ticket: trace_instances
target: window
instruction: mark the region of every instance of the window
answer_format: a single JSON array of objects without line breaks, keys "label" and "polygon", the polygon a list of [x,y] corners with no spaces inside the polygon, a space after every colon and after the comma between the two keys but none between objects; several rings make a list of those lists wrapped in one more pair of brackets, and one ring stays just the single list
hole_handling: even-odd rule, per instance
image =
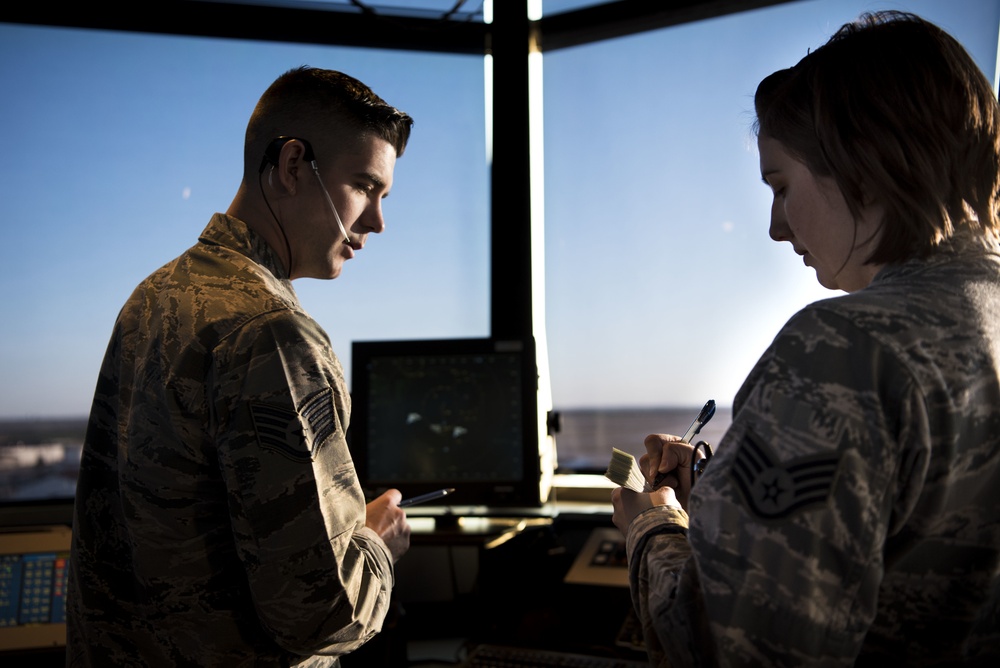
[{"label": "window", "polygon": [[[0,169],[5,208],[2,221],[6,258],[0,265],[0,308],[5,315],[0,352],[0,444],[34,440],[50,444],[80,437],[100,365],[118,311],[138,281],[193,244],[213,213],[227,208],[241,181],[245,124],[260,94],[283,71],[304,64],[343,70],[369,84],[382,98],[414,116],[412,140],[396,167],[394,187],[384,206],[388,230],[370,241],[335,282],[295,281],[303,305],[327,330],[346,371],[350,371],[350,342],[355,339],[489,336],[489,241],[483,57],[326,47],[0,24],[0,80],[6,93],[0,119],[8,134],[8,154]],[[54,492],[36,473],[58,465],[54,451],[21,447],[11,459],[0,458],[0,497],[73,494],[72,476]]]},{"label": "window", "polygon": [[706,440],[715,444],[728,423],[732,399],[740,384],[785,320],[806,303],[836,294],[822,288],[787,245],[768,238],[770,191],[761,184],[756,147],[750,131],[755,87],[766,74],[792,65],[862,11],[883,8],[911,10],[942,26],[966,46],[992,81],[995,69],[1000,8],[997,3],[955,3],[948,0],[889,2],[815,0],[793,3],[544,53],[546,320],[553,401],[564,422],[558,443],[561,466],[604,469],[612,446],[642,455],[644,435],[656,432],[681,434],[707,398],[716,399],[721,410],[705,431]]}]

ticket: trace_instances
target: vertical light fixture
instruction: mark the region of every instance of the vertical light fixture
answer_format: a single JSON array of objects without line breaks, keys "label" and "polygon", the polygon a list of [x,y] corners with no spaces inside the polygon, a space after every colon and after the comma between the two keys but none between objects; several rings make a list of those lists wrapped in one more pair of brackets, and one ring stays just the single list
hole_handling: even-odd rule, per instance
[{"label": "vertical light fixture", "polygon": [[[492,154],[493,142],[493,58],[492,53],[487,52],[484,57],[484,83],[485,105],[485,151],[488,168],[492,166],[493,152]],[[483,0],[483,18],[485,25],[493,24],[493,0]]]},{"label": "vertical light fixture", "polygon": [[544,156],[543,67],[539,22],[542,17],[542,0],[528,0],[528,17],[530,24],[528,63],[529,189],[531,229],[530,233],[531,265],[532,326],[536,349],[536,360],[538,372],[538,408],[541,419],[539,438],[543,493],[547,494],[552,484],[552,476],[558,465],[555,438],[552,395],[547,346],[545,296]]},{"label": "vertical light fixture", "polygon": [[998,36],[997,57],[994,69],[994,80],[993,78],[994,93],[997,94],[1000,90],[1000,25],[998,25]]},{"label": "vertical light fixture", "polygon": [[536,340],[544,341],[545,306],[544,255],[544,193],[543,64],[538,23],[542,16],[542,0],[528,0],[528,18],[531,23],[530,30],[528,59],[529,151],[529,177],[531,232],[531,258],[533,320]]}]

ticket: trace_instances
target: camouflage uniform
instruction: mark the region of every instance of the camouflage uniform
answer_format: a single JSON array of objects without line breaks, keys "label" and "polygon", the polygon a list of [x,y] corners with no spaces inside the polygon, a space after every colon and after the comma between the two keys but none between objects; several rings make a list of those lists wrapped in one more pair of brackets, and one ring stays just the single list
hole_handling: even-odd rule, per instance
[{"label": "camouflage uniform", "polygon": [[195,246],[141,283],[121,311],[100,373],[85,444],[76,500],[68,617],[69,665],[160,666],[336,666],[337,656],[357,648],[379,631],[387,610],[394,575],[391,556],[382,539],[365,525],[365,502],[345,440],[350,404],[341,368],[322,329],[302,309],[274,251],[241,221],[216,213]]},{"label": "camouflage uniform", "polygon": [[756,365],[735,398],[733,423],[691,495],[690,518],[682,511],[660,506],[637,516],[627,532],[632,597],[643,624],[652,664],[675,666],[951,665],[976,659],[978,665],[1000,665],[1000,413],[1000,249],[966,239],[950,243],[930,259],[884,268],[867,289],[810,305],[791,318]]}]

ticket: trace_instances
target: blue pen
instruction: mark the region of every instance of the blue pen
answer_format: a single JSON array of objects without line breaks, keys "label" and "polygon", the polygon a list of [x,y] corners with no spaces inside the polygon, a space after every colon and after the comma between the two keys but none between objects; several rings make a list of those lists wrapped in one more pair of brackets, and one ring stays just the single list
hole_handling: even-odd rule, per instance
[{"label": "blue pen", "polygon": [[[690,443],[694,436],[698,434],[704,426],[714,415],[716,411],[716,405],[715,401],[710,399],[706,403],[683,436],[682,441]],[[652,484],[653,489],[658,488],[667,474],[662,472],[657,474]]]},{"label": "blue pen", "polygon": [[706,403],[683,436],[682,439],[684,442],[691,443],[694,436],[698,434],[702,428],[714,415],[716,411],[716,405],[715,401],[710,399]]}]

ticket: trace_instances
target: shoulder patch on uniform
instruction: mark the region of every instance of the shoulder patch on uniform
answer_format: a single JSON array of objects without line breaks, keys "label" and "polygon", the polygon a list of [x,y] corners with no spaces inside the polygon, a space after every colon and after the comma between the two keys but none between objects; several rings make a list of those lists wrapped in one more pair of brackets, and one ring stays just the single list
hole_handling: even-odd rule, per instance
[{"label": "shoulder patch on uniform", "polygon": [[305,441],[297,412],[283,407],[260,403],[252,403],[250,407],[258,442],[262,448],[273,452],[296,462],[307,462],[311,460],[310,452],[305,449]]},{"label": "shoulder patch on uniform", "polygon": [[332,390],[328,388],[315,394],[306,401],[300,410],[301,414],[306,420],[312,433],[313,448],[317,447],[336,432],[337,426],[334,411],[334,403],[332,399]]},{"label": "shoulder patch on uniform", "polygon": [[782,519],[796,511],[825,502],[830,493],[839,462],[839,457],[834,455],[817,455],[799,458],[786,463],[780,462],[768,446],[760,442],[759,437],[748,431],[739,445],[730,472],[747,508],[756,516],[763,519]]}]

